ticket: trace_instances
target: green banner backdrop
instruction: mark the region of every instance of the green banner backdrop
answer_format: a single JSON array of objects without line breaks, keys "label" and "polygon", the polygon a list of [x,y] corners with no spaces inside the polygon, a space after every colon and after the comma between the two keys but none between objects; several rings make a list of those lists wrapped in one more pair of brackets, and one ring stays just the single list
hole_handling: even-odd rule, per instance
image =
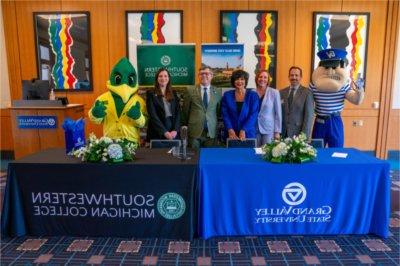
[{"label": "green banner backdrop", "polygon": [[137,45],[137,56],[138,68],[139,84],[142,86],[154,86],[155,75],[159,68],[164,67],[170,72],[172,81],[171,82],[173,86],[180,85],[194,85],[195,59],[195,44],[176,44],[172,45],[166,44],[144,44],[142,45]]}]

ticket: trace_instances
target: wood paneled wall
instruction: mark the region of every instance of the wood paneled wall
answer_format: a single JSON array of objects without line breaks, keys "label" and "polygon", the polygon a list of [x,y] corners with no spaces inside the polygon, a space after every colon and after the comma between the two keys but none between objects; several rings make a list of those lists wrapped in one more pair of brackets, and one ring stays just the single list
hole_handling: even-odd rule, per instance
[{"label": "wood paneled wall", "polygon": [[400,149],[400,110],[396,109],[398,110],[391,110],[388,123],[387,142],[387,150],[395,150],[399,151]]},{"label": "wood paneled wall", "polygon": [[8,109],[0,109],[0,126],[1,130],[0,135],[0,143],[1,151],[12,151],[14,148],[11,124],[10,114],[10,110]]},{"label": "wood paneled wall", "polygon": [[[345,145],[365,150],[379,150],[378,136],[382,136],[382,129],[378,128],[381,119],[388,119],[389,113],[383,114],[383,106],[390,95],[391,88],[382,84],[388,83],[382,69],[392,61],[384,61],[387,37],[390,32],[387,28],[387,21],[393,21],[393,15],[389,11],[392,5],[398,5],[397,1],[384,0],[380,1],[352,1],[348,0],[332,1],[271,0],[221,1],[206,0],[188,1],[183,0],[121,1],[66,1],[62,0],[44,1],[21,1],[3,0],[2,3],[10,79],[11,99],[21,98],[21,80],[37,77],[32,11],[90,11],[93,83],[95,89],[91,92],[71,93],[67,95],[71,103],[85,103],[85,114],[91,106],[95,98],[106,90],[105,84],[112,66],[122,57],[126,55],[126,47],[125,10],[183,10],[183,37],[185,43],[196,43],[196,66],[200,67],[200,43],[219,43],[219,10],[277,10],[278,14],[277,88],[282,88],[288,85],[287,73],[290,66],[297,65],[303,68],[303,84],[308,85],[311,72],[312,27],[313,11],[352,12],[370,12],[370,26],[369,33],[366,95],[363,104],[358,107],[347,103],[343,116],[345,127]],[[87,132],[101,133],[101,128],[87,121]],[[381,107],[374,110],[373,105],[377,102]],[[395,142],[389,133],[390,143]],[[65,93],[56,93],[60,96],[65,96]]]},{"label": "wood paneled wall", "polygon": [[[383,131],[382,135],[386,137],[386,146],[380,148],[383,153],[393,150],[398,151],[400,150],[400,109],[392,109],[392,105],[394,101],[392,99],[395,89],[399,90],[399,87],[395,88],[395,83],[392,78],[390,86],[392,87],[392,90],[388,90],[387,94],[388,93],[392,95],[389,98],[389,118],[387,123],[388,127],[387,133]],[[392,11],[393,15],[392,32],[391,37],[395,40],[393,45],[393,49],[389,49],[391,53],[390,53],[389,58],[391,55],[394,59],[395,55],[400,56],[399,44],[400,40],[399,31],[400,33],[400,5],[397,0],[397,4],[393,4]],[[393,76],[397,74],[397,79],[400,80],[400,65],[396,64],[394,60],[400,61],[398,57],[391,62],[393,63],[388,65],[389,70],[391,70]]]}]

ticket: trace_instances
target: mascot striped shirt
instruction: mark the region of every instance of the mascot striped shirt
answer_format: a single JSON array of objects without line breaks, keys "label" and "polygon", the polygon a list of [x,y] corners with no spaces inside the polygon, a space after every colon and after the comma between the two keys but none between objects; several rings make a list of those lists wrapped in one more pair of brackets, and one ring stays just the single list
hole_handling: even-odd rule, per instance
[{"label": "mascot striped shirt", "polygon": [[313,94],[314,99],[315,103],[315,112],[317,115],[326,116],[330,115],[333,113],[341,112],[344,107],[344,102],[346,93],[350,90],[350,84],[347,84],[341,88],[336,92],[324,92],[317,90],[313,83],[309,84],[309,88]]}]

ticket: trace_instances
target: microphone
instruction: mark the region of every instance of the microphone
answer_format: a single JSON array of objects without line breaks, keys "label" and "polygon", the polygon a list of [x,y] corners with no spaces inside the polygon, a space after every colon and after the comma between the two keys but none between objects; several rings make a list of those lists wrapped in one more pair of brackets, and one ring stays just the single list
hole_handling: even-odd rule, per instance
[{"label": "microphone", "polygon": [[187,159],[187,145],[188,131],[188,127],[186,126],[182,126],[181,128],[181,132],[182,148],[182,159],[185,160]]}]

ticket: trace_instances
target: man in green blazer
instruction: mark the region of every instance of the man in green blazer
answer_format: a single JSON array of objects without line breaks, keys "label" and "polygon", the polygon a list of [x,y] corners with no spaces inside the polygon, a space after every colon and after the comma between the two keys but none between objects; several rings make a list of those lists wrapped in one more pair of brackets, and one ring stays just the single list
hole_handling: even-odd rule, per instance
[{"label": "man in green blazer", "polygon": [[184,96],[183,112],[184,124],[188,126],[189,145],[193,148],[208,147],[217,146],[217,114],[219,110],[219,106],[222,96],[221,89],[210,85],[213,77],[212,70],[208,67],[201,67],[198,73],[199,84],[188,88]]}]

